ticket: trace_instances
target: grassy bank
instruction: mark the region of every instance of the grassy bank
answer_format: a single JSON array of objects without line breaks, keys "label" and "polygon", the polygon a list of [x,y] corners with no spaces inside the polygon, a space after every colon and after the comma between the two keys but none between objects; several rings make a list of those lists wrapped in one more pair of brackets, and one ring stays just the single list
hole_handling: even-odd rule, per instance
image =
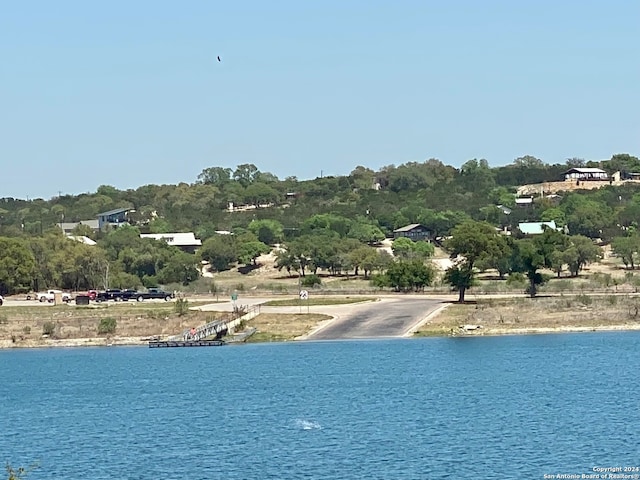
[{"label": "grassy bank", "polygon": [[[635,296],[610,294],[598,296],[580,295],[529,298],[525,297],[490,299],[481,299],[474,303],[462,304],[452,304],[419,329],[417,336],[461,335],[459,334],[485,335],[563,331],[574,331],[612,329],[640,329],[640,298]],[[464,325],[477,325],[482,327],[469,331],[459,328]]]},{"label": "grassy bank", "polygon": [[261,305],[268,306],[326,306],[359,303],[371,301],[376,301],[377,297],[351,297],[347,296],[345,297],[311,297],[306,300],[302,300],[298,298],[271,300],[264,303]]},{"label": "grassy bank", "polygon": [[261,314],[248,322],[248,327],[253,327],[257,329],[256,333],[250,337],[248,341],[253,343],[264,342],[289,341],[306,334],[317,326],[322,322],[331,319],[331,316],[320,314]]},{"label": "grassy bank", "polygon": [[[221,312],[203,312],[191,310],[179,313],[173,303],[120,303],[93,305],[85,307],[71,305],[2,307],[0,311],[0,347],[23,347],[60,344],[79,339],[93,338],[96,344],[112,342],[114,338],[127,338],[129,343],[135,343],[135,338],[139,339],[155,336],[169,336],[179,334],[184,330],[208,322],[225,314]],[[115,325],[114,330],[101,334],[101,324],[104,331],[105,325]]]}]

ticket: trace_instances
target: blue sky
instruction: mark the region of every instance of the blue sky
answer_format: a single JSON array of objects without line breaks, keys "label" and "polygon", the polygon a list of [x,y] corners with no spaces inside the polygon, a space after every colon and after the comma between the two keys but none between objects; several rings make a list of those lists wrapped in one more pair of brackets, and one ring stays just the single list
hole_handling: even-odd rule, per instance
[{"label": "blue sky", "polygon": [[549,163],[564,162],[569,156],[599,161],[617,153],[640,154],[640,28],[640,2],[630,0],[588,1],[441,0],[437,1],[212,1],[35,1],[3,2],[0,15],[0,197],[33,198],[95,191],[102,184],[124,189],[150,184],[193,183],[203,168],[251,163],[282,178],[292,175],[304,180],[322,175],[346,175],[358,165],[374,168],[435,157],[456,168],[471,158],[486,158],[492,166],[508,164],[521,155],[534,155]]}]

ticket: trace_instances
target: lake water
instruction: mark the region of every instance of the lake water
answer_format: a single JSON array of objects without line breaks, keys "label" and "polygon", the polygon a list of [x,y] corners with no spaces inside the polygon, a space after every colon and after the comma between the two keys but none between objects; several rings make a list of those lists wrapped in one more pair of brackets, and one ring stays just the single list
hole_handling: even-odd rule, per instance
[{"label": "lake water", "polygon": [[527,336],[270,344],[181,349],[91,348],[0,351],[0,462],[9,461],[15,466],[38,462],[40,467],[28,476],[32,479],[413,479],[543,479],[544,475],[593,473],[593,467],[640,466],[640,332],[624,332]]}]

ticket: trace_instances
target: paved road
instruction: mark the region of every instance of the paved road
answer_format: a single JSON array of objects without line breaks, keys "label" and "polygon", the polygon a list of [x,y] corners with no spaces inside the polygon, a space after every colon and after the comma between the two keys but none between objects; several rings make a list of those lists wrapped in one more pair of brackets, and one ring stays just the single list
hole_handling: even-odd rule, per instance
[{"label": "paved road", "polygon": [[399,337],[405,335],[411,328],[443,305],[442,300],[422,298],[384,298],[377,302],[355,306],[349,311],[342,313],[332,322],[307,337],[308,340],[325,340],[371,338]]}]

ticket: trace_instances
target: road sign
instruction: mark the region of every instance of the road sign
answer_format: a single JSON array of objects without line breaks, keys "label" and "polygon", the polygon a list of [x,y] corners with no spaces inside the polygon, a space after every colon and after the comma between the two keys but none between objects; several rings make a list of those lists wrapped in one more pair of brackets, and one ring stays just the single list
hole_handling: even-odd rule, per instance
[{"label": "road sign", "polygon": [[231,299],[234,301],[236,301],[238,297],[238,294],[236,293],[232,293],[231,295]]},{"label": "road sign", "polygon": [[299,295],[301,300],[307,300],[309,296],[309,294],[307,290],[300,290]]}]

